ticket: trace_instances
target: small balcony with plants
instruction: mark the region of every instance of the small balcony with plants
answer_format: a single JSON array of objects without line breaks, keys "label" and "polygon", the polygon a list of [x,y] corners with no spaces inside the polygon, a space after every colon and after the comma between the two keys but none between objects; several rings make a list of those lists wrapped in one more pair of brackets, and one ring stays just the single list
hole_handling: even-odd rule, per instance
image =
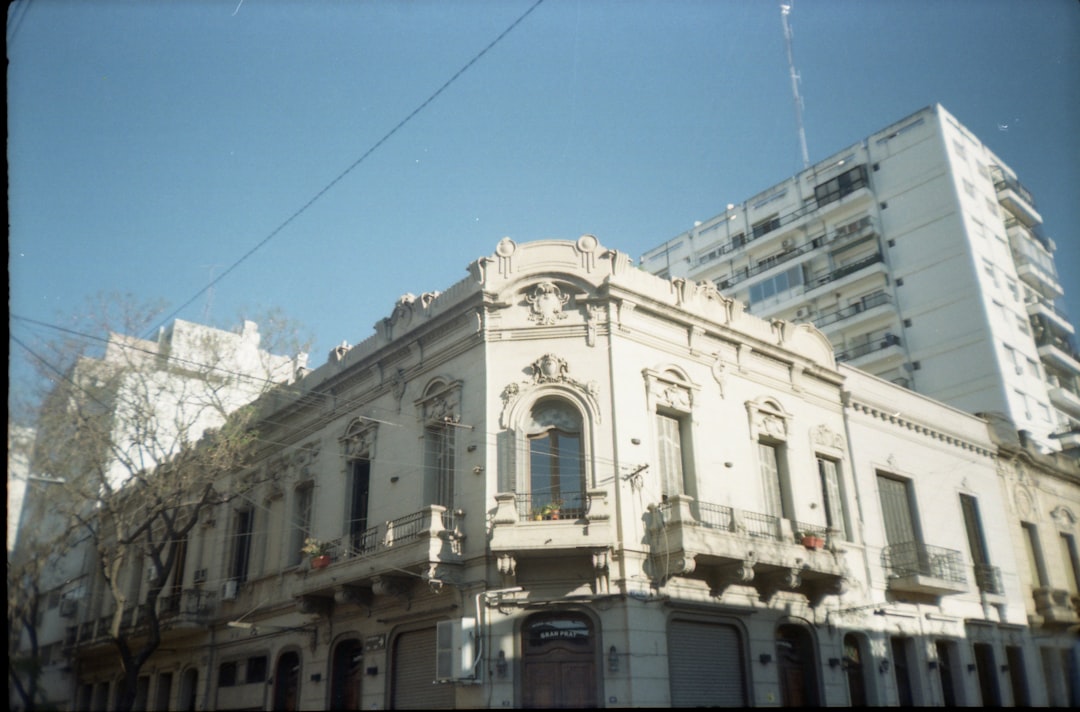
[{"label": "small balcony with plants", "polygon": [[753,586],[764,601],[781,589],[803,593],[814,606],[827,594],[840,594],[846,586],[842,551],[834,540],[834,533],[822,524],[807,524],[770,515],[697,500],[685,495],[675,495],[660,504],[649,506],[648,528],[651,557],[648,567],[654,579],[663,582],[674,576],[704,579],[716,596],[732,585]]},{"label": "small balcony with plants", "polygon": [[422,510],[368,527],[360,525],[352,526],[350,534],[330,540],[307,539],[302,552],[309,557],[309,566],[300,568],[296,573],[303,578],[298,587],[302,607],[325,605],[315,599],[353,600],[374,594],[390,595],[403,592],[413,583],[422,579],[434,586],[447,577],[453,578],[463,562],[462,550],[464,537],[461,528],[464,512],[437,505],[430,505]]}]

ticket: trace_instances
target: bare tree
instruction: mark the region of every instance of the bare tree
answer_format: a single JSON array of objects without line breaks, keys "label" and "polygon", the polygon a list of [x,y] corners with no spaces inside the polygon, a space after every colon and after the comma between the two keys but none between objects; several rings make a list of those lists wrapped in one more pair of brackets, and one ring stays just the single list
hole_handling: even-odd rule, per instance
[{"label": "bare tree", "polygon": [[[52,387],[39,409],[33,470],[63,483],[63,492],[49,498],[50,514],[84,533],[101,586],[100,613],[110,618],[106,637],[118,655],[124,678],[116,699],[119,710],[134,708],[140,671],[160,645],[162,633],[161,603],[189,534],[206,510],[240,496],[258,483],[234,475],[248,466],[258,441],[255,401],[266,392],[291,381],[305,357],[274,356],[261,347],[257,325],[248,321],[234,334],[177,320],[153,342],[130,335],[145,331],[155,312],[122,298],[98,313],[121,316],[122,333],[101,325],[98,353],[88,353],[84,335],[69,333],[47,345],[38,361]],[[274,337],[279,347],[286,336],[278,332]]]}]

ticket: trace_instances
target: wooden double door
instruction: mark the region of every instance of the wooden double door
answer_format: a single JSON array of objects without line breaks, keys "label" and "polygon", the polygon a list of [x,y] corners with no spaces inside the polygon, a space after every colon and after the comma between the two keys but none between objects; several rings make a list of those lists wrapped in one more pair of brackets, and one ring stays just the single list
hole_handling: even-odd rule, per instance
[{"label": "wooden double door", "polygon": [[584,615],[571,613],[567,614],[541,614],[530,617],[526,622],[522,632],[522,705],[526,708],[583,708],[596,707],[598,702],[598,685],[596,659],[596,636],[591,620]]}]

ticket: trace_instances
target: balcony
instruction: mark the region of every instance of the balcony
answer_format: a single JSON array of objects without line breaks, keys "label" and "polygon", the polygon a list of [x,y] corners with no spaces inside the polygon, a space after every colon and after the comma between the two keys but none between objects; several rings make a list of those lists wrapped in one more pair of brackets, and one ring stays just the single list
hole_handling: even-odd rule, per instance
[{"label": "balcony", "polygon": [[837,362],[846,362],[853,366],[866,370],[890,366],[905,359],[900,337],[887,333],[882,336],[836,351],[835,356]]},{"label": "balcony", "polygon": [[1080,616],[1078,616],[1078,599],[1066,590],[1046,587],[1033,588],[1033,595],[1036,612],[1045,626],[1068,626],[1080,623]]},{"label": "balcony", "polygon": [[1080,395],[1074,391],[1060,385],[1048,387],[1048,394],[1053,406],[1073,418],[1080,419]]},{"label": "balcony", "polygon": [[208,623],[213,610],[214,592],[200,589],[184,589],[179,592],[161,596],[158,602],[158,614],[163,632],[168,631],[197,630],[205,627]]},{"label": "balcony", "polygon": [[1042,360],[1052,363],[1055,367],[1074,374],[1080,373],[1080,354],[1070,341],[1060,336],[1047,329],[1043,329],[1040,334],[1037,330],[1035,339],[1039,355]]},{"label": "balcony", "polygon": [[607,498],[607,490],[598,489],[586,491],[554,508],[547,502],[534,501],[528,493],[501,493],[495,495],[496,509],[492,524],[491,549],[493,553],[512,552],[521,555],[563,549],[606,547],[613,543],[612,515]]},{"label": "balcony", "polygon": [[337,598],[341,602],[350,602],[373,595],[402,595],[418,577],[437,585],[446,578],[453,578],[462,564],[462,543],[464,536],[460,531],[461,511],[452,512],[439,505],[431,505],[422,510],[330,542],[332,562],[326,568],[304,570],[305,579],[299,585],[302,609],[305,605],[322,606],[325,599]]},{"label": "balcony", "polygon": [[878,252],[868,256],[818,275],[811,277],[804,286],[804,293],[808,293],[820,287],[838,282],[851,275],[858,273],[875,265],[883,264],[879,271],[884,272],[884,258],[882,253]]},{"label": "balcony", "polygon": [[1032,319],[1033,323],[1040,321],[1044,322],[1049,327],[1060,333],[1072,335],[1076,331],[1064,311],[1056,306],[1053,301],[1031,293],[1026,300],[1026,309],[1028,314]]},{"label": "balcony", "polygon": [[1042,222],[1041,215],[1036,211],[1034,199],[1030,192],[1017,180],[1007,175],[995,168],[995,179],[994,183],[997,194],[998,200],[1008,211],[1026,225],[1031,226],[1036,225]]},{"label": "balcony", "polygon": [[1004,595],[1004,588],[1001,576],[1000,568],[988,564],[974,563],[974,576],[976,585],[981,592],[986,595],[999,597]]},{"label": "balcony", "polygon": [[[654,579],[664,581],[673,576],[703,579],[717,596],[730,585],[754,586],[764,601],[780,590],[801,592],[816,606],[826,595],[842,593],[845,587],[843,553],[832,547],[824,526],[799,524],[770,515],[739,510],[726,506],[697,501],[685,495],[676,495],[659,505],[650,506],[648,529],[651,557],[649,566]],[[822,549],[801,545],[801,534],[814,533],[828,544]]]},{"label": "balcony", "polygon": [[897,592],[927,594],[938,596],[964,592],[968,591],[961,552],[923,544],[918,542],[907,542],[885,547],[882,553],[882,563],[887,575],[889,590]]},{"label": "balcony", "polygon": [[1028,226],[1021,222],[1013,216],[1010,215],[1005,218],[1004,222],[1006,229],[1006,233],[1010,239],[1014,241],[1026,239],[1036,241],[1048,252],[1054,252],[1054,247],[1052,241],[1045,235],[1042,229],[1039,225]]},{"label": "balcony", "polygon": [[850,326],[864,319],[868,319],[890,311],[886,309],[877,309],[888,305],[892,305],[893,299],[891,295],[885,292],[877,292],[863,298],[858,302],[842,308],[820,314],[813,320],[814,326],[820,329],[842,322],[850,322],[844,326]]},{"label": "balcony", "polygon": [[1043,251],[1033,243],[1020,241],[1019,245],[1014,243],[1012,253],[1018,276],[1029,286],[1041,295],[1052,295],[1056,298],[1063,295],[1064,291],[1060,283],[1052,257]]}]

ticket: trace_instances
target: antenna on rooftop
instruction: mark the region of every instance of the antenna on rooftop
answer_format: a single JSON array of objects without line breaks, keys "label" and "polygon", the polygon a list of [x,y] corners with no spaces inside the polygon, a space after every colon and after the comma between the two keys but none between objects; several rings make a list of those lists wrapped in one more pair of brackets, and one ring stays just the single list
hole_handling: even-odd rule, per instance
[{"label": "antenna on rooftop", "polygon": [[214,293],[214,284],[213,277],[214,271],[221,265],[217,264],[212,264],[208,265],[202,265],[202,267],[208,269],[210,279],[211,279],[210,285],[207,291],[207,297],[202,316],[202,323],[208,325],[210,316],[212,312]]},{"label": "antenna on rooftop", "polygon": [[799,83],[800,77],[794,65],[792,42],[792,32],[788,21],[788,17],[792,9],[793,3],[785,3],[780,4],[791,83],[796,115],[797,128],[801,151],[801,155],[804,169],[810,165],[803,121],[803,103],[799,91]]}]

